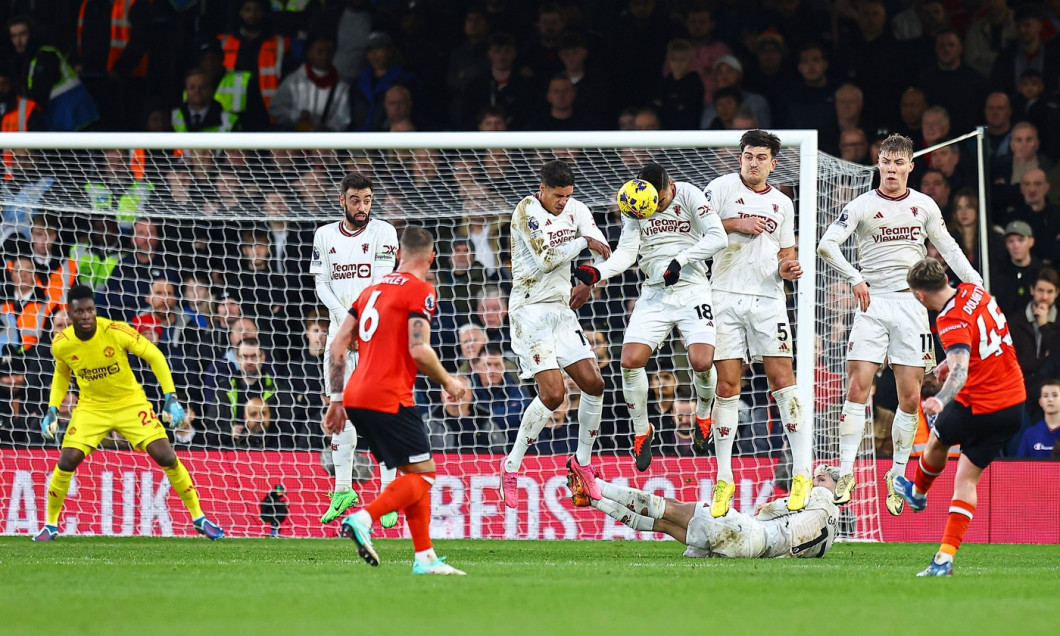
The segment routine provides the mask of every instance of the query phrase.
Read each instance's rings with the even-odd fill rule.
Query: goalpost
[[[195,479],[205,511],[233,536],[267,536],[270,528],[260,518],[260,501],[281,484],[289,514],[279,527],[281,536],[333,537],[336,529],[318,524],[331,482],[328,442],[320,431],[320,352],[306,317],[328,316],[317,301],[307,266],[314,228],[340,219],[338,183],[351,170],[366,172],[375,181],[373,219],[428,226],[438,239],[435,275],[440,298],[433,342],[448,369],[467,374],[477,401],[463,418],[446,412],[437,392],[423,383],[416,392],[440,462],[431,530],[438,537],[580,538],[653,537],[571,506],[565,483],[565,449],[576,438],[575,405],[549,427],[551,441],[531,448],[519,483],[525,494],[519,510],[507,511],[499,501],[497,467],[534,385],[515,381],[500,387],[474,360],[479,334],[468,323],[481,323],[486,339],[505,338],[504,309],[508,287],[508,222],[516,201],[538,189],[537,170],[545,160],[564,158],[576,168],[575,197],[588,205],[614,247],[620,225],[614,192],[648,160],[663,163],[673,179],[703,188],[713,178],[737,170],[739,131],[640,131],[632,132],[507,133],[234,134],[5,133],[4,236],[28,235],[34,214],[56,230],[53,242],[37,246],[78,263],[80,277],[96,287],[102,315],[133,322],[146,336],[159,337],[177,376],[179,396],[195,416],[192,429],[176,433],[175,447]],[[815,421],[815,461],[838,461],[838,415],[844,398],[846,335],[853,309],[851,290],[815,256],[817,240],[846,203],[870,187],[873,170],[818,153],[816,131],[777,131],[784,145],[770,183],[796,198],[798,246],[804,276],[790,294],[798,390],[808,417]],[[630,455],[632,428],[621,394],[618,360],[629,302],[636,298],[638,277],[632,271],[602,287],[579,317],[604,358],[605,414],[595,460],[607,478],[687,500],[709,499],[715,460],[687,442],[689,420],[673,414],[691,397],[690,367],[677,334],[653,358],[649,415],[663,434],[651,470],[638,474]],[[59,531],[87,534],[194,534],[178,499],[149,458],[109,441],[78,468]],[[46,483],[57,456],[56,443],[44,443],[37,428],[50,383],[49,321],[38,344],[16,361],[24,378],[0,414],[0,533],[26,535],[42,525]],[[747,372],[734,464],[738,485],[734,507],[749,512],[787,480],[781,434],[759,364]],[[872,427],[868,427],[856,467],[858,497],[844,509],[842,530],[850,539],[881,540]],[[221,373],[235,343],[256,331],[260,337],[269,389],[247,388]],[[355,467],[355,488],[369,501],[379,490],[372,461],[362,457]],[[256,273],[250,264],[256,256],[279,275]],[[140,374],[150,399],[158,398],[154,377]],[[463,277],[465,251],[477,260]],[[403,523],[382,536],[402,536]],[[264,435],[248,433],[267,421]]]

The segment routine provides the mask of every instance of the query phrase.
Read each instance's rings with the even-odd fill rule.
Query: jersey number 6
[[[361,340],[366,342],[370,340],[379,326],[380,316],[378,311],[374,306],[381,293],[380,289],[372,292],[364,308],[361,312],[359,324],[359,336]]]

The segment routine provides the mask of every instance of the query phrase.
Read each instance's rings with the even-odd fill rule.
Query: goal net
[[[444,404],[437,389],[421,381],[416,394],[440,468],[433,496],[433,533],[438,537],[579,538],[662,537],[634,531],[569,503],[564,464],[577,442],[577,387],[530,450],[520,480],[522,502],[516,511],[502,507],[497,469],[535,387],[516,378],[507,331],[510,215],[518,199],[537,190],[541,163],[557,157],[571,162],[576,174],[575,197],[587,204],[613,247],[620,231],[615,192],[649,160],[663,164],[673,178],[703,188],[713,178],[738,170],[738,132],[518,133],[83,135],[5,134],[2,237],[7,267],[0,381],[0,530],[6,534],[31,534],[44,522],[47,483],[59,451],[38,432],[53,369],[48,342],[67,323],[63,293],[73,279],[94,287],[100,315],[128,322],[166,352],[191,423],[169,435],[198,488],[204,511],[231,535],[312,537],[335,536],[336,526],[319,524],[334,479],[329,440],[321,433],[323,348],[328,319],[308,270],[315,228],[341,219],[338,183],[351,170],[367,174],[375,181],[373,215],[402,229],[412,223],[430,228],[438,240],[433,280],[440,295],[432,342],[449,371],[464,375],[472,388],[468,404]],[[783,148],[771,182],[796,199],[799,252],[805,275],[789,292],[799,392],[814,422],[816,460],[838,461],[838,413],[843,403],[846,334],[853,308],[849,287],[815,257],[816,241],[844,204],[870,187],[871,170],[817,152],[815,132],[782,131]],[[692,444],[690,364],[678,333],[651,358],[649,414],[661,439],[650,471],[638,474],[631,459],[632,424],[621,393],[620,352],[627,315],[639,291],[636,267],[596,290],[578,318],[595,348],[607,387],[596,461],[606,478],[686,500],[709,499],[715,472],[713,451]],[[59,530],[71,534],[194,535],[189,518],[160,470],[117,435],[105,439],[76,472]],[[758,503],[784,493],[791,479],[784,439],[761,365],[746,366],[735,455],[736,508],[751,512]],[[843,531],[853,539],[880,540],[878,491],[872,430],[868,427],[857,465],[858,499],[844,510]],[[366,501],[379,492],[378,472],[370,456],[358,453],[353,484]],[[133,360],[150,401],[160,409],[162,393],[148,366]],[[77,398],[75,384],[60,411],[60,441]],[[27,283],[39,301],[38,314],[28,310]],[[239,343],[256,339],[258,361]],[[261,503],[280,490],[284,506]],[[382,536],[404,536],[404,521]]]

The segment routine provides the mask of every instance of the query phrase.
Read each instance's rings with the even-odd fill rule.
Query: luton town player
[[[930,240],[961,280],[981,285],[982,280],[948,231],[937,204],[929,197],[906,186],[913,164],[911,139],[895,133],[882,142],[879,155],[880,187],[854,199],[826,231],[819,244],[818,254],[849,281],[859,305],[849,334],[847,358],[848,382],[847,395],[840,419],[840,479],[836,489],[836,504],[849,503],[856,484],[853,474],[854,461],[864,433],[866,404],[875,375],[885,358],[894,370],[899,402],[892,426],[894,448],[892,466],[884,477],[888,492],[885,505],[891,514],[900,514],[905,502],[893,492],[893,476],[904,475],[917,428],[920,391],[924,373],[934,365],[933,343],[926,310],[912,297],[906,279],[909,267],[926,255],[925,239]],[[861,271],[849,263],[839,248],[853,233],[855,237]]]
[[[622,273],[639,257],[639,269],[646,276],[625,332],[621,356],[623,395],[633,420],[635,466],[645,472],[651,464],[653,443],[657,433],[649,422],[647,413],[649,384],[645,368],[651,356],[667,339],[675,327],[681,332],[694,373],[693,382],[697,395],[697,423],[708,422],[715,389],[713,369],[715,330],[706,260],[727,245],[725,231],[717,215],[710,209],[702,192],[693,184],[672,181],[663,166],[651,162],[642,167],[637,178],[652,184],[658,193],[658,207],[650,217],[643,219],[624,218],[619,244],[610,258],[596,266],[582,265],[573,272],[582,283],[589,286]],[[709,422],[703,434],[709,436]],[[576,298],[583,288],[579,286],[575,293]]]
[[[58,428],[58,407],[63,401],[69,388],[71,372],[77,379],[79,398],[64,436],[59,460],[48,485],[46,523],[33,540],[48,541],[58,537],[58,520],[74,471],[111,431],[118,431],[137,450],[146,451],[165,472],[170,483],[190,512],[195,530],[214,541],[224,536],[223,530],[205,517],[190,475],[176,455],[129,363],[128,355],[133,354],[148,362],[165,395],[163,416],[174,429],[184,422],[185,413],[178,401],[171,371],[162,352],[128,324],[97,317],[93,290],[84,286],[75,286],[69,291],[67,299],[72,324],[54,337],[52,345],[55,366],[47,413],[40,424],[44,438],[54,439]]]
[[[325,351],[329,349],[350,307],[363,290],[394,270],[398,242],[395,228],[386,221],[370,218],[373,201],[373,183],[367,176],[354,172],[344,177],[340,184],[340,206],[343,211],[343,219],[317,228],[309,272],[315,276],[315,285],[318,298],[329,309],[330,325]],[[334,485],[329,507],[321,519],[322,524],[330,522],[359,500],[352,486],[353,455],[357,442],[357,430],[347,421],[343,426],[324,432],[332,434],[332,456],[335,470]],[[341,395],[341,388],[330,383],[330,356],[324,355],[324,386],[326,396]],[[358,359],[354,352],[346,352],[344,382],[352,373]],[[380,465],[380,476],[383,488],[394,478],[394,467]],[[389,528],[397,522],[396,512],[385,516],[381,525]]]
[[[417,225],[405,228],[400,245],[398,270],[386,276],[358,296],[329,349],[333,387],[343,383],[343,360],[355,336],[360,358],[356,369],[346,385],[341,399],[332,399],[325,421],[333,428],[352,421],[378,461],[401,470],[402,475],[388,484],[374,501],[342,520],[342,533],[357,542],[359,555],[374,567],[380,564],[371,540],[371,525],[393,510],[404,510],[415,551],[413,574],[464,575],[435,554],[429,532],[431,517],[431,492],[436,472],[427,432],[416,408],[412,391],[418,369],[440,385],[451,398],[460,400],[466,385],[447,373],[430,344],[430,321],[437,305],[434,287],[424,280],[435,257],[432,234]]]
[[[924,401],[923,409],[927,417],[937,416],[912,481],[900,475],[894,479],[895,492],[917,513],[926,507],[926,496],[934,480],[946,467],[948,448],[960,443],[961,451],[955,476],[953,494],[940,548],[930,565],[917,576],[943,576],[952,574],[954,556],[962,541],[977,505],[977,484],[983,471],[999,453],[1006,441],[1020,429],[1026,396],[1024,381],[1012,343],[1006,318],[991,295],[979,285],[964,283],[954,289],[948,285],[944,266],[934,259],[927,258],[918,262],[909,270],[907,281],[915,296],[928,310],[937,311],[936,326],[947,357],[936,373],[945,381],[938,393]]]

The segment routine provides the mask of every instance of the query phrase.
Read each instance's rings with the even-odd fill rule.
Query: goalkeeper
[[[568,484],[573,494],[572,499],[575,506],[591,506],[633,529],[666,533],[687,546],[684,556],[692,557],[757,558],[821,557],[828,551],[836,538],[839,512],[833,501],[839,470],[833,466],[819,465],[814,473],[813,484],[808,503],[800,510],[792,511],[787,508],[787,498],[779,498],[761,506],[753,517],[730,508],[723,517],[714,518],[710,513],[711,502],[687,503],[596,479],[604,498],[597,500],[590,499],[581,478],[570,472]]]
[[[179,426],[186,416],[176,397],[174,381],[165,358],[159,349],[128,324],[98,317],[92,290],[84,286],[73,286],[68,293],[68,312],[73,324],[54,336],[52,349],[55,365],[47,413],[41,423],[41,432],[46,439],[54,439],[58,426],[58,408],[68,391],[71,372],[76,376],[80,394],[62,443],[62,450],[48,487],[46,524],[34,537],[34,541],[50,541],[58,536],[58,520],[74,471],[111,431],[117,431],[129,441],[133,448],[146,451],[165,472],[171,484],[191,514],[195,529],[214,541],[224,536],[223,530],[204,516],[190,475],[175,454],[164,429],[130,367],[128,354],[134,354],[149,363],[165,394],[163,416],[172,428]]]

